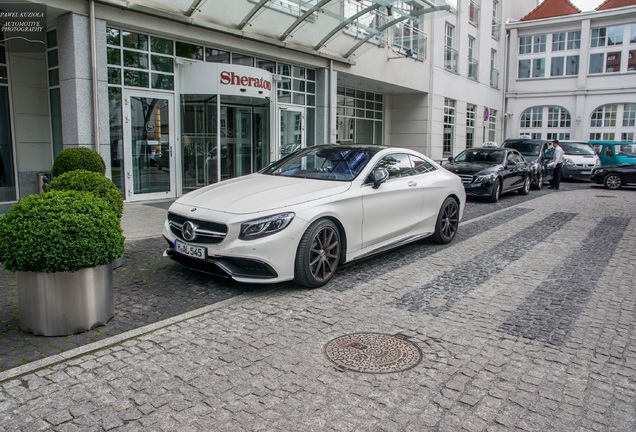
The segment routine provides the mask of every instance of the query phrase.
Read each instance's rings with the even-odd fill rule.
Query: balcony
[[[498,40],[500,39],[501,31],[501,21],[495,18],[494,17],[492,21],[492,25],[491,34],[493,39]]]
[[[468,78],[475,80],[478,80],[478,73],[479,61],[474,58],[469,57],[468,60]]]
[[[494,68],[491,68],[490,75],[490,86],[497,89],[499,88],[499,70]]]
[[[458,54],[457,50],[454,49],[446,46],[445,51],[445,61],[444,65],[445,69],[457,73],[457,62]]]

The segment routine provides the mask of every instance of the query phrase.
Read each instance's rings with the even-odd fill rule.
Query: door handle
[[[415,187],[417,186],[417,182],[413,181],[409,181],[408,183],[408,187]]]

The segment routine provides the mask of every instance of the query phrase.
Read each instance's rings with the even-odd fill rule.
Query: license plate
[[[175,240],[175,251],[184,255],[200,259],[207,259],[207,249],[203,247],[188,244],[180,242]]]
[[[581,171],[581,174],[591,174],[591,171]]]

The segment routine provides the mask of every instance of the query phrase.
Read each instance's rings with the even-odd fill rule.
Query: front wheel
[[[489,197],[489,201],[493,203],[494,203],[498,202],[501,191],[501,183],[499,179],[496,179],[493,188]]]
[[[456,200],[450,197],[448,197],[442,205],[436,222],[435,229],[432,239],[435,243],[446,244],[452,241],[456,234],[459,223],[459,206]]]
[[[524,183],[521,189],[519,189],[519,194],[522,195],[528,195],[531,185],[531,181],[530,176],[526,176],[524,179]]]
[[[621,188],[623,182],[621,176],[619,175],[614,173],[610,173],[604,177],[603,183],[604,187],[608,189],[615,190]]]
[[[339,231],[334,223],[326,219],[322,219],[313,223],[305,232],[300,241],[295,260],[295,282],[300,285],[311,288],[316,288],[325,284],[333,277],[339,264],[341,252],[341,244]]]

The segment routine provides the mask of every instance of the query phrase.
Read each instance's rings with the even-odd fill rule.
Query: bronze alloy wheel
[[[340,260],[341,250],[340,234],[335,224],[331,220],[323,219],[315,222],[311,225],[303,235],[300,242],[296,258],[295,267],[296,276],[295,281],[299,284],[307,287],[314,288],[321,286],[327,283],[335,273]]]
[[[435,231],[433,235],[433,241],[440,244],[446,244],[453,240],[456,234],[459,223],[459,207],[455,199],[448,197],[442,205],[436,224]]]

